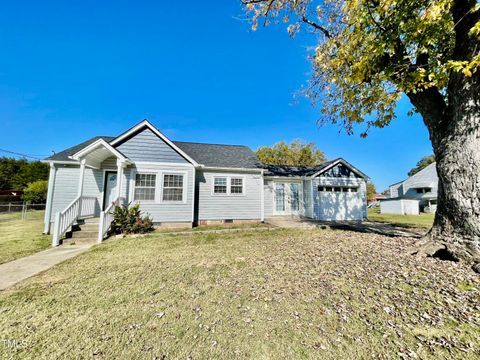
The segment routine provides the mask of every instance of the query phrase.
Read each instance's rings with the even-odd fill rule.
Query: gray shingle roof
[[[237,145],[210,144],[189,142],[175,142],[173,143],[198,163],[207,166],[215,167],[238,168],[262,168],[261,164],[252,150],[246,146]],[[110,143],[115,138],[107,136],[96,136],[86,141],[62,151],[47,158],[46,160],[63,161],[71,161],[70,156],[87,146],[101,138]]]
[[[264,169],[266,169],[265,174],[267,176],[293,177],[310,176],[327,167],[331,164],[340,159],[334,159],[336,160],[327,161],[317,166],[306,167],[302,167],[283,165],[263,165]]]
[[[254,153],[249,147],[241,145],[208,144],[204,143],[186,142],[180,142],[174,141],[174,144],[196,161],[198,163],[207,166],[215,167],[238,168],[262,168],[262,165]]]
[[[99,139],[103,139],[108,142],[112,141],[115,137],[105,136],[97,136],[79,144],[66,149],[47,158],[44,160],[65,161],[70,161],[72,160],[68,157],[73,155],[82,149],[91,144]]]

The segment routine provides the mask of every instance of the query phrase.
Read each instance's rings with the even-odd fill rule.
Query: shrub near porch
[[[417,259],[403,252],[414,240],[340,231],[296,230],[251,231],[229,234],[198,234],[187,237],[157,234],[109,241],[7,292],[0,294],[0,339],[16,339],[24,341],[25,346],[13,349],[0,346],[0,357],[48,359],[68,357],[85,358],[201,358],[313,358],[332,359],[365,358],[398,358],[402,357],[476,359],[480,350],[479,278],[465,265],[431,259]]]

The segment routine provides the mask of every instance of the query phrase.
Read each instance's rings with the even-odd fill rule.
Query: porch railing
[[[79,218],[83,219],[84,218],[93,217],[95,214],[95,209],[97,201],[97,197],[82,197],[80,203],[80,211]]]
[[[92,197],[86,197],[78,196],[62,211],[56,213],[54,223],[54,227],[52,239],[52,246],[54,247],[60,245],[60,239],[71,227],[79,218],[85,218],[93,216],[95,212],[96,198]]]
[[[103,240],[109,229],[114,217],[114,212],[115,208],[121,205],[123,201],[123,198],[119,198],[115,199],[105,210],[100,213],[99,225],[99,229],[97,243],[101,243]]]

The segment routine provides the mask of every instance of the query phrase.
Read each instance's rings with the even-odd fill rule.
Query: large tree
[[[296,139],[289,144],[283,141],[278,142],[271,147],[264,146],[257,149],[256,154],[260,161],[265,164],[272,165],[308,166],[313,166],[318,165],[326,161],[324,153],[320,150],[317,147],[314,143],[306,143],[305,141]]]
[[[289,23],[288,29],[291,35],[307,27],[315,34],[317,44],[312,56],[313,72],[308,92],[309,97],[322,103],[320,121],[342,124],[350,134],[358,123],[365,126],[364,137],[371,126],[384,127],[394,119],[396,104],[403,94],[410,100],[414,111],[419,112],[428,131],[434,152],[439,182],[437,210],[433,226],[428,235],[430,240],[445,247],[454,257],[476,262],[480,261],[480,37],[480,4],[475,0],[243,0],[248,13],[252,16],[253,26],[279,21]]]
[[[435,158],[434,155],[429,155],[421,158],[417,163],[414,168],[413,168],[408,172],[408,176],[411,176],[417,173],[425,168],[429,165],[435,162]]]

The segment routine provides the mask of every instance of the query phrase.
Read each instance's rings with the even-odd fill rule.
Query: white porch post
[[[264,197],[264,171],[262,168],[261,173],[260,179],[261,185],[261,222],[264,222],[265,218],[265,214]]]
[[[85,168],[86,160],[84,159],[83,158],[80,162],[80,174],[79,178],[78,191],[77,195],[79,198],[78,217],[80,216],[82,208],[82,197],[84,181]]]
[[[53,204],[53,197],[54,187],[56,172],[56,168],[53,162],[51,162],[50,165],[50,170],[48,183],[48,187],[46,203],[44,222],[44,229],[43,233],[45,234],[49,234],[50,232],[51,216]]]
[[[124,162],[119,159],[117,159],[117,199],[120,199],[120,197],[122,193],[123,178],[123,174]]]

